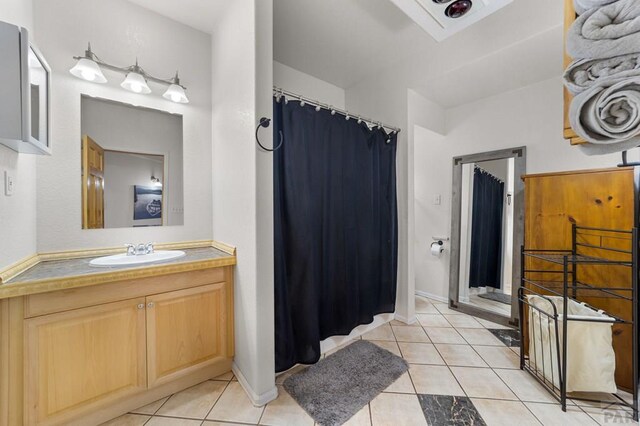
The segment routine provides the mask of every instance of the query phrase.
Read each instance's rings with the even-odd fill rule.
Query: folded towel
[[[574,95],[578,94],[588,89],[605,81],[609,86],[615,83],[631,77],[640,76],[640,53],[620,56],[608,59],[596,60],[582,59],[575,61],[566,69],[563,77],[565,86]]]
[[[618,0],[574,0],[575,9],[577,14],[580,15],[589,10],[593,8],[600,7]]]
[[[569,114],[571,125],[577,134],[590,143],[582,148],[589,155],[603,154],[626,150],[640,145],[640,77],[633,77],[614,84],[603,83],[596,85],[576,96],[571,103]]]
[[[587,58],[592,59],[600,59],[640,52],[640,0],[619,0],[615,2],[601,7],[588,10],[577,18],[568,31],[566,46],[568,54],[575,59]]]

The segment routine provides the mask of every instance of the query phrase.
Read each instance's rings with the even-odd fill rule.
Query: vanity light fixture
[[[186,94],[186,87],[180,84],[178,73],[172,78],[168,79],[163,79],[152,76],[139,66],[136,59],[136,64],[128,67],[119,67],[106,63],[93,53],[90,44],[83,57],[73,56],[78,61],[70,71],[71,74],[84,80],[97,83],[106,83],[107,80],[102,72],[102,68],[121,73],[126,75],[121,87],[132,92],[142,94],[148,94],[152,92],[147,81],[169,86],[162,96],[166,99],[178,103],[188,103],[189,100]]]
[[[151,182],[156,186],[163,186],[161,180],[152,175],[151,178]]]

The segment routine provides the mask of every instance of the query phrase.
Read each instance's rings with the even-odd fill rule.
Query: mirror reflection
[[[107,100],[83,96],[81,101],[82,161],[82,227],[86,229],[183,225],[183,161],[182,116]]]
[[[514,207],[513,199],[515,174],[514,168],[515,164],[514,158],[503,159],[464,164],[462,171],[462,191],[459,300],[474,306],[509,316],[511,312],[512,294]]]

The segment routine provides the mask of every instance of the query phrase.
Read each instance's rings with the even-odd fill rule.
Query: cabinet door
[[[83,413],[100,408],[119,398],[144,390],[146,386],[146,343],[144,297],[34,318],[25,321],[25,336],[26,352],[25,356],[26,386],[25,392],[27,425],[51,424],[65,424],[67,419],[81,417]]]
[[[227,320],[225,283],[214,284],[147,297],[148,369],[148,381],[149,387],[163,383],[189,373],[193,370],[217,362],[226,357],[226,332]]]

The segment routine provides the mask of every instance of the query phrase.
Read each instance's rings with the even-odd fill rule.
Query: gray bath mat
[[[498,302],[509,305],[511,305],[511,297],[510,295],[498,292],[490,292],[486,293],[478,294],[478,297]]]
[[[293,375],[284,381],[284,388],[321,426],[341,425],[349,419],[408,370],[408,365],[403,359],[367,341],[359,340],[305,370]]]

